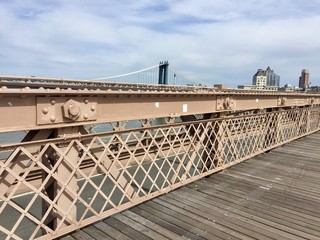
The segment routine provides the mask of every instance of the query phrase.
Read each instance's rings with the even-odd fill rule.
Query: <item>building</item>
[[[268,86],[275,86],[279,87],[280,85],[280,76],[274,73],[274,70],[273,70],[268,66],[265,72],[266,72],[267,81],[266,84]]]
[[[299,79],[299,88],[305,89],[310,87],[309,76],[310,75],[308,70],[307,69],[303,69],[301,75]]]
[[[263,87],[255,85],[238,85],[238,89],[247,90],[257,90],[272,91],[278,91],[278,87],[276,86],[265,86]]]
[[[267,79],[266,75],[266,71],[265,71],[262,69],[258,69],[257,73],[253,76],[252,85],[256,86],[256,89],[261,90],[262,90],[266,87]]]
[[[240,85],[239,84],[238,89],[251,90],[260,90],[273,91],[277,91],[279,90],[280,82],[280,76],[278,75],[268,66],[266,70],[260,69],[255,73],[252,79],[252,85]]]
[[[266,70],[260,69],[259,69],[253,77],[252,84],[252,89],[260,90],[264,90],[277,91],[279,87],[280,83],[280,76],[274,73],[274,70],[273,70],[268,66]]]
[[[228,89],[228,85],[226,84],[214,84],[214,88],[216,88],[220,90],[224,89]]]
[[[238,89],[247,90],[255,90],[253,89],[257,86],[253,85],[238,85]]]
[[[288,92],[293,92],[298,90],[298,88],[294,86],[293,86],[290,84],[285,84],[283,88],[282,86],[279,90],[281,91]]]

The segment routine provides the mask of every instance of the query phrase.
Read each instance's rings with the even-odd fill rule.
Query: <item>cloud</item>
[[[309,68],[313,84],[320,84],[320,70],[319,66],[320,40],[320,0],[301,1],[277,0],[260,1],[256,0],[237,1],[209,0],[168,0],[156,1],[152,0],[122,1],[110,0],[30,1],[0,1],[0,75],[30,75],[54,77],[83,78],[101,77],[129,72],[167,60],[180,70],[184,71],[201,80],[211,84],[224,82],[234,86],[239,84],[250,83],[252,76],[258,68],[265,68],[270,65],[281,77],[281,83],[297,84],[299,74],[303,68]]]

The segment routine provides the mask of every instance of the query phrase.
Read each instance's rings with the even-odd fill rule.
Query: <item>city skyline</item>
[[[224,1],[197,1],[193,0],[179,1],[156,1],[142,0],[132,1],[95,0],[91,1],[83,0],[75,1],[49,0],[43,1],[37,0],[17,1],[0,1],[0,43],[2,47],[0,55],[0,75],[15,75],[86,79],[121,74],[146,67],[165,59],[180,70],[203,82],[212,84],[224,82],[231,86],[251,83],[252,71],[258,66],[273,66],[281,77],[281,85],[288,83],[295,85],[302,69],[307,68],[312,74],[312,85],[320,85],[319,51],[320,47],[318,27],[320,23],[320,0],[301,1],[280,0],[259,1],[247,0],[239,4],[236,0]],[[303,28],[303,34],[299,34]]]

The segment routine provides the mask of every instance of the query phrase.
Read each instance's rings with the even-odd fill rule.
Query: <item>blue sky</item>
[[[297,85],[299,76],[303,68],[309,69],[312,85],[320,85],[320,0],[194,0],[55,0],[0,0],[0,75],[15,75],[86,79],[110,76],[129,72],[153,65],[165,60],[183,72],[208,84],[227,83],[231,86],[250,83],[253,75],[257,69],[271,66],[281,77],[281,85],[288,83]]]

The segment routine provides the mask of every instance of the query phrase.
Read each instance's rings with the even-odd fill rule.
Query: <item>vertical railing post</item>
[[[311,109],[307,109],[306,118],[306,133],[310,133],[308,132],[311,131],[311,118],[310,120],[311,116]]]
[[[55,149],[51,149],[43,158],[43,163],[50,169],[56,168],[52,173],[50,173],[43,171],[42,179],[47,181],[43,190],[50,200],[54,201],[53,206],[48,206],[47,202],[43,201],[42,207],[43,215],[51,208],[50,212],[44,223],[50,228],[54,230],[58,228],[62,228],[71,224],[76,224],[77,218],[77,209],[74,200],[77,196],[73,194],[78,192],[77,178],[73,167],[77,164],[79,155],[78,150],[75,146],[71,146],[70,142],[67,144],[60,144],[56,147],[60,148],[58,153]],[[55,129],[55,137],[63,137],[75,135],[78,135],[78,127],[68,127],[68,128]],[[64,188],[65,183],[72,193],[65,189]],[[66,214],[61,212],[61,210],[66,212]],[[51,177],[47,177],[51,174]]]
[[[214,143],[215,143],[213,147],[214,147],[214,154],[215,158],[214,159],[214,163],[215,167],[221,167],[224,165],[225,157],[225,142],[226,144],[225,133],[227,127],[228,127],[226,122],[223,118],[225,117],[225,113],[219,113],[217,117],[222,119],[215,122],[218,124],[216,125],[214,130],[215,132]]]

